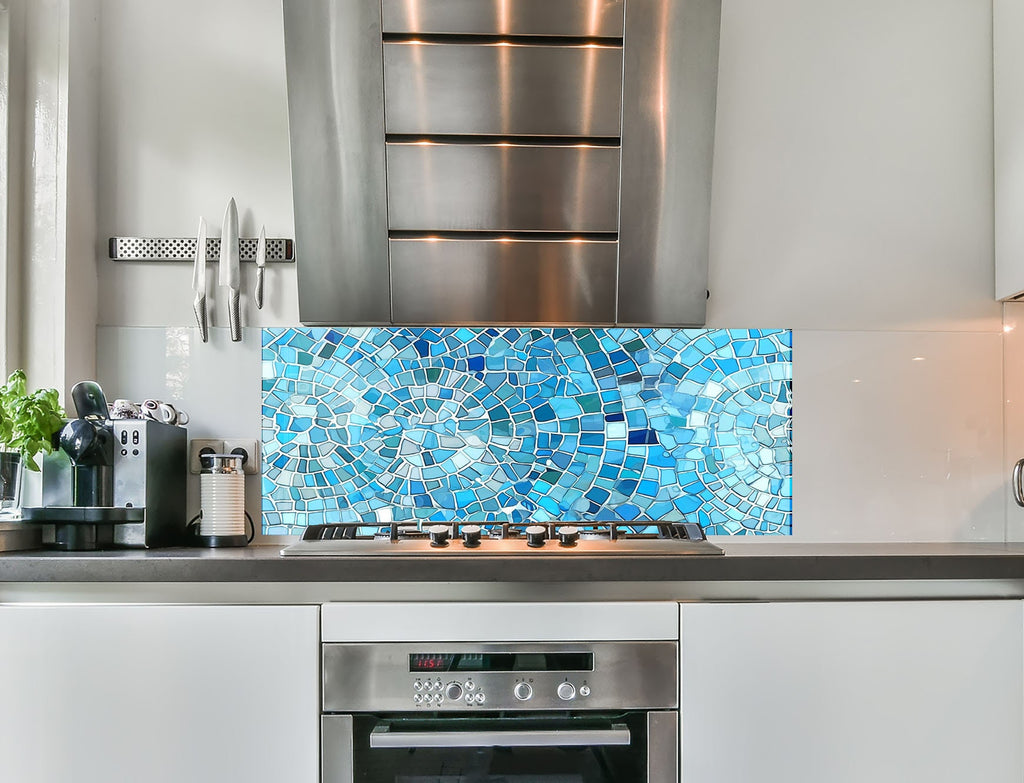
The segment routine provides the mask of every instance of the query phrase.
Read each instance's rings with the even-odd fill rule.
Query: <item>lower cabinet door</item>
[[[314,783],[318,780],[319,732],[318,679],[318,607],[295,606],[224,606],[62,605],[58,606],[0,606],[0,779],[20,783]]]
[[[706,604],[681,606],[681,714],[683,783],[965,783],[1019,783],[1022,779],[1022,683],[1024,626],[1021,601],[946,601]]]

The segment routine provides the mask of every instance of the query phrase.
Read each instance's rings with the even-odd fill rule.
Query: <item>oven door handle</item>
[[[632,742],[629,728],[623,724],[613,724],[607,729],[510,730],[490,731],[406,731],[392,732],[387,724],[380,724],[371,731],[369,742],[370,748],[440,748],[463,747],[473,748],[488,747],[547,747],[628,745]]]

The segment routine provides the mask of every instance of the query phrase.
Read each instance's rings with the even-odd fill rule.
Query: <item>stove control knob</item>
[[[536,548],[543,546],[547,536],[547,530],[545,526],[541,525],[532,525],[525,528],[527,542],[527,546]]]
[[[430,539],[430,545],[433,547],[444,547],[448,545],[448,539],[450,531],[449,526],[439,524],[428,527],[428,532]]]
[[[575,546],[579,538],[579,531],[576,526],[569,525],[558,527],[557,534],[559,538],[560,545],[567,547]]]
[[[575,698],[576,694],[576,690],[573,684],[569,682],[561,682],[558,686],[556,691],[558,698],[564,701],[569,701]]]
[[[464,546],[468,548],[473,548],[480,545],[481,537],[481,528],[477,525],[466,525],[461,528]]]
[[[452,682],[447,684],[445,691],[445,697],[450,701],[457,701],[461,699],[463,694],[463,689],[460,683]]]
[[[513,692],[516,699],[520,701],[527,701],[533,696],[533,688],[527,682],[519,682],[514,686],[514,690]]]
[[[586,685],[582,685],[579,690],[579,696],[586,697],[590,695],[591,691],[590,687]]]

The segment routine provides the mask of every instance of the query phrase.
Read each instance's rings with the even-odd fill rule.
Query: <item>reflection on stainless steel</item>
[[[353,745],[353,717],[349,715],[321,715],[321,780],[327,783],[354,783]]]
[[[390,33],[440,33],[557,36],[621,37],[623,33],[623,0],[517,0],[513,3],[508,0],[383,0],[383,30]]]
[[[584,322],[607,323],[614,322],[617,248],[614,242],[574,240],[558,241],[500,240],[391,239],[394,322],[410,324],[433,322],[441,312],[451,321],[462,323]]]
[[[432,643],[427,650],[441,653],[518,654],[540,658],[549,653],[593,652],[595,669],[579,675],[579,682],[585,680],[591,691],[584,705],[574,701],[572,706],[589,710],[673,709],[677,707],[678,660],[676,641],[598,642],[583,640],[577,643]],[[327,643],[322,645],[323,711],[409,711],[415,682],[420,677],[409,671],[410,655],[424,652],[424,645],[415,643]],[[487,692],[487,709],[519,712],[567,708],[567,703],[556,695],[557,686],[567,680],[567,672],[555,671],[530,671],[533,697],[524,702],[514,696],[514,683],[523,676],[523,671],[481,671],[472,673],[475,690]],[[446,711],[475,712],[476,708],[460,702],[446,702]],[[446,680],[458,678],[458,673],[439,675]]]
[[[619,137],[620,131],[622,52],[621,47],[593,46],[529,46],[510,44],[450,44],[403,42],[384,44],[385,105],[386,131],[398,134],[455,134]]]
[[[377,3],[322,0],[304,0],[283,3],[293,190],[297,253],[302,258],[297,270],[300,314],[304,323],[389,323],[390,315],[384,148],[383,69],[381,57],[380,7]]]
[[[678,741],[679,737],[679,712],[670,711],[663,712],[651,712],[647,714],[648,730],[647,782],[652,783],[659,781],[679,781]]]
[[[628,0],[624,41],[624,82],[622,144],[622,192],[621,197],[619,322],[700,325],[705,322],[711,179],[714,137],[721,0]]]
[[[616,232],[618,225],[619,150],[613,147],[476,144],[388,143],[387,148],[387,171],[389,222],[391,230],[450,231],[537,231]],[[580,191],[580,169],[585,170],[586,191]]]

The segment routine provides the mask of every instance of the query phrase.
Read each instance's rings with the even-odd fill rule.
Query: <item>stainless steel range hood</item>
[[[505,323],[702,325],[705,319],[709,215],[721,0],[284,0],[284,12],[300,317],[304,324],[498,324]]]

